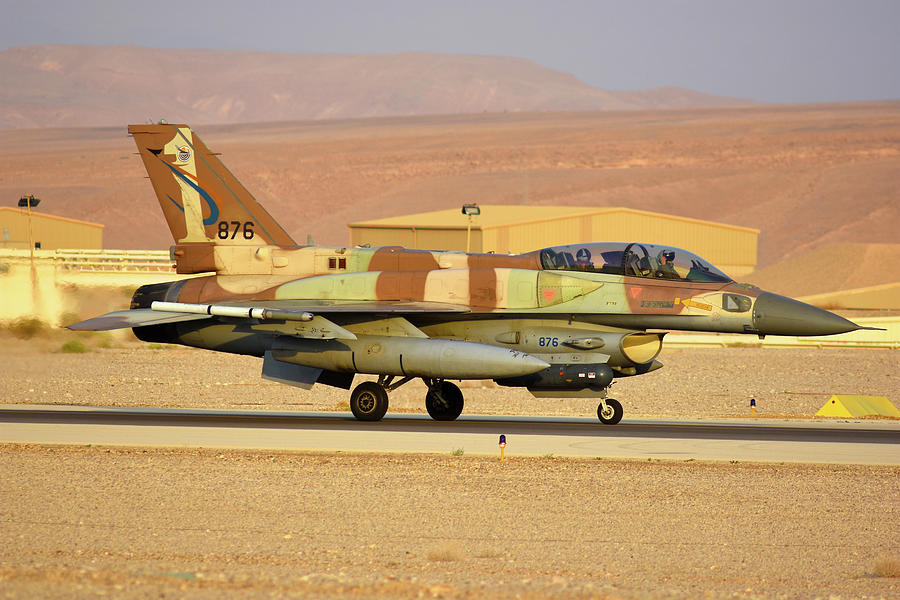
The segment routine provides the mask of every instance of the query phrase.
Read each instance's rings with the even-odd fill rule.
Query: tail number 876
[[[248,240],[253,239],[255,234],[253,228],[255,224],[251,221],[244,222],[236,221],[219,221],[218,226],[217,238],[222,239],[235,239],[240,231],[243,238]]]

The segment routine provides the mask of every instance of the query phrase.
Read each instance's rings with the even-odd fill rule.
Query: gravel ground
[[[900,598],[900,578],[877,576],[880,561],[900,565],[900,467],[529,458],[497,459],[471,456],[288,453],[79,447],[0,446],[0,597],[219,597],[239,594],[246,597],[569,598]],[[153,348],[129,342],[83,354],[60,353],[60,339],[17,340],[0,339],[0,399],[9,403],[303,410],[332,410],[346,406],[347,392],[324,387],[308,392],[259,380],[260,360],[179,348]],[[865,393],[900,398],[897,350],[724,348],[664,350],[665,370],[622,381],[613,388],[629,415],[716,418],[746,415],[749,396],[757,397],[760,416],[811,416],[831,393]],[[467,413],[591,415],[593,400],[535,400],[522,391],[466,383]],[[392,394],[392,411],[422,412],[423,387],[411,384]]]
[[[879,561],[900,559],[900,467],[819,466],[517,458],[502,463],[485,457],[272,453],[206,450],[149,450],[120,448],[0,446],[0,535],[0,594],[12,598],[72,597],[165,598],[274,597],[521,598],[900,598],[900,578],[877,576]]]
[[[4,364],[0,384],[0,403],[17,403],[316,411],[349,410],[347,391],[320,385],[309,391],[261,380],[261,359],[172,346],[154,346],[125,341],[110,349],[94,347],[86,354],[61,354],[61,339],[23,340],[0,338],[0,360]],[[610,394],[621,401],[628,417],[717,418],[749,415],[749,398],[757,399],[757,415],[812,417],[832,394],[861,394],[886,396],[900,407],[900,351],[888,349],[782,348],[730,348],[664,349],[659,358],[666,367],[642,376],[617,379]],[[524,389],[499,387],[491,382],[462,382],[467,414],[595,415],[596,401],[589,399],[535,399]],[[391,412],[424,413],[425,386],[418,380],[399,388],[390,395]]]

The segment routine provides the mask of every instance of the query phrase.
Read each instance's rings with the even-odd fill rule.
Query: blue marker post
[[[499,438],[500,456],[500,461],[503,462],[504,460],[504,449],[506,445],[506,436],[501,434]]]
[[[755,416],[756,408],[756,402],[755,398],[751,398],[750,400],[750,404],[751,414]]]

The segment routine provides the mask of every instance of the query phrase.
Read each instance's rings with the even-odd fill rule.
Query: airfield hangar
[[[459,208],[380,219],[349,224],[351,245],[398,245],[410,248],[467,251],[475,252],[516,254],[551,246],[583,242],[643,242],[669,245],[693,252],[708,260],[733,277],[740,277],[755,270],[759,230],[750,228],[620,207],[523,206],[513,205],[480,205],[480,215],[468,217]]]
[[[103,231],[104,225],[31,211],[32,239],[37,249],[50,250],[78,248],[79,249],[101,249],[103,245]],[[9,207],[0,207],[0,249],[29,249],[29,219],[27,210]]]

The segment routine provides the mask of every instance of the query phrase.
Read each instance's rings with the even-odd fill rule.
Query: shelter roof
[[[104,224],[97,223],[80,220],[39,212],[32,210],[30,216],[34,219],[40,218],[45,219],[49,219],[100,228],[105,228]],[[28,213],[27,210],[10,207],[0,207],[0,211],[9,211],[27,217]]]

